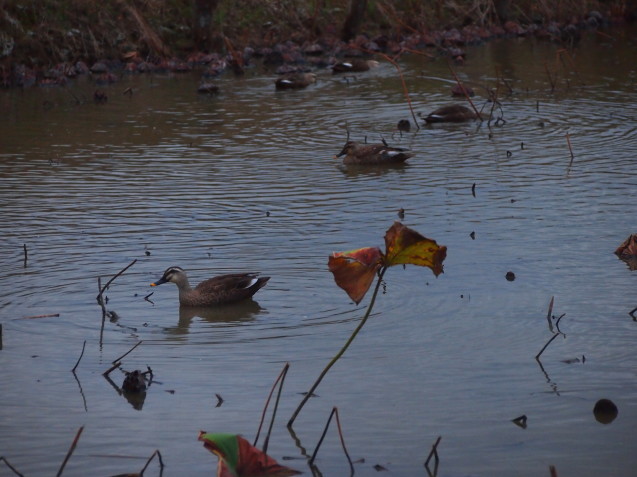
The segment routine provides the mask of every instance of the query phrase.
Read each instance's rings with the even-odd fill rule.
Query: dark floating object
[[[219,87],[211,83],[203,83],[198,86],[197,92],[201,94],[217,94],[219,91]]]
[[[514,281],[516,277],[514,273],[512,271],[508,271],[505,276],[506,280],[510,281]]]
[[[127,373],[126,374],[122,387],[123,391],[131,393],[138,393],[145,392],[147,388],[146,379],[145,373],[138,370]]]
[[[342,73],[360,72],[364,72],[376,67],[379,65],[379,61],[372,60],[354,59],[350,61],[345,61],[336,63],[332,67],[333,74]]]
[[[217,392],[215,395],[216,399],[217,397],[217,402],[215,407],[220,407],[224,401],[222,397]]]
[[[164,283],[171,282],[176,284],[179,290],[179,301],[181,306],[211,306],[234,302],[250,298],[267,283],[270,277],[258,277],[258,273],[235,273],[222,275],[203,281],[193,289],[190,286],[186,273],[182,268],[174,266],[168,268],[159,280],[151,284],[151,286],[158,286]]]
[[[465,97],[465,91],[468,96],[472,97],[476,94],[475,93],[473,89],[465,85],[461,85],[457,84],[451,88],[451,90],[452,96],[463,97]]]
[[[409,120],[403,119],[398,121],[397,127],[398,131],[409,132],[411,128],[411,125]]]
[[[93,97],[94,102],[97,104],[102,104],[107,102],[108,98],[107,94],[102,90],[97,89],[99,90],[95,90]]]
[[[611,400],[607,399],[601,399],[596,402],[593,410],[594,416],[597,421],[603,424],[609,424],[614,421],[618,414],[618,408]]]
[[[316,75],[313,73],[290,73],[283,75],[275,81],[275,85],[276,89],[301,89],[306,87],[316,82]]]
[[[637,270],[637,234],[631,234],[614,252],[620,259],[626,262],[629,266],[630,270]]]
[[[513,423],[522,428],[525,429],[527,428],[527,417],[526,415],[522,415],[518,417],[513,419],[512,420]]]
[[[382,471],[386,471],[389,470],[385,467],[379,464],[376,464],[372,467],[378,472]]]
[[[397,214],[400,219],[404,219],[405,215],[405,210],[402,208],[401,207],[398,211],[398,214]]]
[[[353,141],[347,141],[340,153],[336,155],[337,158],[344,155],[343,164],[360,165],[372,165],[395,164],[403,163],[415,154],[406,149],[390,147],[384,144],[376,144],[366,145]]]
[[[477,114],[473,110],[458,104],[456,105],[448,105],[437,109],[424,118],[426,123],[455,122],[461,122],[473,120],[478,118]]]
[[[471,239],[474,240],[475,240],[475,235],[476,237],[475,231],[472,231],[470,234]]]

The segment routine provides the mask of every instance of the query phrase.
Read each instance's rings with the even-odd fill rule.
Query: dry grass
[[[195,48],[192,38],[193,0],[120,0],[112,1],[82,0],[0,0],[0,33],[0,55],[7,50],[3,45],[16,42],[9,55],[15,60],[29,64],[55,63],[80,59],[91,61],[101,58],[117,58],[127,51],[136,51],[143,56],[176,54],[182,56]],[[381,34],[400,35],[468,25],[488,26],[500,22],[499,14],[504,8],[511,20],[525,23],[568,22],[582,17],[592,10],[598,10],[605,15],[625,15],[628,9],[627,0],[614,0],[602,3],[596,0],[447,0],[440,2],[424,2],[420,0],[370,0],[361,30],[370,36]],[[217,45],[222,49],[224,36],[230,38],[235,46],[278,43],[289,39],[299,42],[325,37],[338,37],[348,9],[349,0],[221,0],[213,16],[214,33],[220,40]]]

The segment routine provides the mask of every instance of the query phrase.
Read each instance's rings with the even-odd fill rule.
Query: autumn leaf
[[[382,254],[379,248],[375,247],[367,247],[345,252],[335,253],[328,259],[328,267],[334,276],[336,284],[345,291],[352,300],[357,304],[361,301],[372,283],[377,271],[381,267]]]
[[[446,256],[446,247],[438,245],[435,240],[430,239],[413,230],[399,222],[395,222],[387,231],[385,235],[386,252],[384,258],[383,265],[388,266],[392,266],[402,264],[411,264],[431,268],[436,277],[443,272],[443,267],[442,263]]]
[[[621,258],[626,257],[626,258],[633,257],[637,257],[637,234],[631,234],[615,251],[616,255]]]

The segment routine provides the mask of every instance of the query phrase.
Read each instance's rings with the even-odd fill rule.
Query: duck
[[[350,61],[345,61],[336,63],[332,66],[332,70],[333,74],[341,73],[354,72],[363,72],[379,66],[379,62],[374,60],[365,60],[357,58]]]
[[[215,306],[245,300],[250,298],[267,283],[270,277],[258,277],[259,273],[232,273],[217,276],[206,280],[197,285],[194,289],[190,286],[187,274],[181,267],[173,266],[167,268],[160,279],[150,284],[150,286],[158,286],[164,283],[171,282],[177,285],[179,293],[179,301],[181,306]]]
[[[451,122],[460,122],[478,119],[476,112],[462,105],[456,104],[441,107],[437,109],[424,118],[426,123]]]
[[[276,89],[299,89],[307,87],[307,86],[316,82],[316,75],[313,73],[302,73],[296,72],[294,73],[289,73],[283,75],[275,81],[275,85]]]
[[[415,156],[411,151],[401,148],[390,147],[386,144],[363,144],[353,141],[347,141],[340,153],[335,156],[337,158],[346,155],[342,163],[353,165],[372,165],[395,164],[404,163],[408,158]]]

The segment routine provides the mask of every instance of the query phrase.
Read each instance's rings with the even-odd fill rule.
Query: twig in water
[[[4,462],[6,465],[8,467],[17,475],[20,477],[24,477],[24,475],[20,473],[17,469],[12,466],[6,458],[0,456],[0,462]]]
[[[121,362],[115,362],[108,370],[103,373],[103,376],[108,378],[109,374],[114,370],[120,367],[121,366]]]
[[[143,340],[140,340],[139,342],[134,345],[131,349],[124,354],[118,358],[112,361],[113,364],[120,362],[123,358],[129,354],[137,347],[141,344],[142,344]]]
[[[571,145],[570,137],[568,131],[566,134],[566,138],[570,153],[571,158],[568,167],[570,168],[573,162],[574,156],[574,154]]]
[[[71,370],[74,374],[83,356],[85,350],[86,340],[84,340],[82,350],[80,355],[75,365]]]
[[[326,435],[330,423],[333,416],[335,415],[336,419],[339,436],[342,446],[350,467],[351,475],[355,474],[354,473],[354,467],[352,461],[346,448],[345,442],[343,436],[337,407],[334,407],[328,419],[325,427],[314,452],[309,461],[309,464],[312,465],[315,459],[319,449]]]
[[[147,461],[145,465],[142,469],[139,474],[140,477],[143,476],[144,473],[150,463],[155,456],[156,454],[157,456],[159,461],[160,469],[160,476],[163,472],[164,464],[160,453],[159,450],[155,450],[148,460]]]
[[[513,423],[524,429],[526,429],[527,425],[527,417],[526,415],[522,415],[512,420]]]
[[[452,67],[450,62],[448,62],[448,66],[458,85],[461,89],[467,100],[470,104],[477,116],[480,121],[484,121],[483,120],[482,116],[475,106],[463,84],[459,79],[456,74]]]
[[[105,284],[103,288],[100,288],[100,294],[97,296],[100,297],[104,294],[103,293],[115,279],[121,275],[129,268],[136,263],[137,259],[134,259],[132,262],[121,270],[115,275]]]
[[[636,310],[637,312],[637,307],[636,307],[631,311],[630,310],[629,315],[634,319],[632,320],[637,321],[637,317],[635,315]],[[1,324],[0,326],[0,350],[1,348]]]
[[[401,82],[403,90],[404,95],[407,101],[409,109],[417,129],[420,130],[416,116],[414,112],[410,98],[408,89],[401,69],[399,64],[393,59],[384,53],[376,52],[359,47],[360,50],[371,54],[375,54],[381,57],[386,60],[393,65],[396,69],[399,75]]]
[[[83,431],[84,427],[85,426],[81,426],[78,430],[74,439],[58,472],[55,477],[59,477],[62,475],[63,471],[75,448]]]
[[[23,317],[20,319],[35,319],[53,317],[59,317],[60,315],[59,313],[56,313],[52,314],[35,315]]]
[[[544,67],[545,65],[545,70],[549,80],[549,82],[551,86],[551,93],[553,93],[555,89],[555,81],[551,75],[550,71],[549,70],[547,62],[545,60]]]
[[[27,248],[26,244],[23,244],[24,260],[24,268],[28,267],[27,266],[27,259],[28,257]]]
[[[554,340],[561,334],[559,333],[554,333],[554,334],[548,341],[535,357],[535,359],[539,361],[539,358],[541,355],[553,340]]]
[[[263,452],[267,454],[267,450],[269,442],[269,438],[271,433],[275,418],[281,394],[284,381],[289,367],[289,363],[286,363],[274,383],[266,401],[262,414],[261,419],[254,443],[253,445],[256,446],[261,430],[265,418],[265,414],[271,398],[278,383],[280,383],[270,425],[268,432],[264,440],[263,448]]]
[[[101,307],[102,311],[102,318],[101,322],[99,339],[100,347],[102,346],[105,321],[107,313],[102,292],[101,277],[98,277],[98,294],[97,299],[98,303]]]
[[[550,301],[547,315],[547,319],[549,327],[550,332],[554,332],[553,327],[552,321],[551,319],[554,302],[554,296],[552,296]]]
[[[437,447],[441,440],[441,436],[438,436],[438,437],[434,444],[433,445],[431,450],[424,464],[425,467],[428,467],[428,465],[432,457],[435,457],[436,466],[439,460],[437,452]]]

